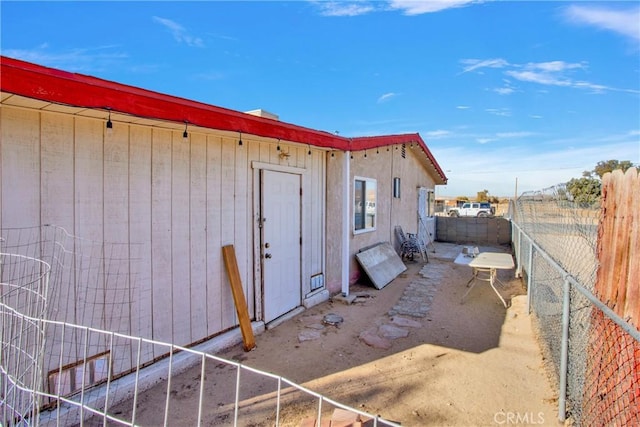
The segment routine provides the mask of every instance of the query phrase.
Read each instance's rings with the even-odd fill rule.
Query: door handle
[[[272,258],[272,255],[269,253],[265,253],[265,256],[264,257],[268,259]]]

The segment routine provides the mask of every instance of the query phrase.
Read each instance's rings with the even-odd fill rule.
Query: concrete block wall
[[[470,243],[477,244],[507,244],[511,242],[511,224],[507,219],[500,217],[487,217],[483,218],[471,217],[452,217],[436,216],[436,234],[435,241],[464,244]]]

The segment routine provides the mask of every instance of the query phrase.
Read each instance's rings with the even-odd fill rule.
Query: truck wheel
[[[452,217],[458,217],[459,215],[457,211],[453,211],[449,213],[449,216]]]
[[[488,214],[485,212],[479,212],[477,215],[477,217],[488,217]]]

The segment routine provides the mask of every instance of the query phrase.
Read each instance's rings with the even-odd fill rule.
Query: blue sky
[[[516,191],[540,190],[579,176],[601,160],[616,159],[640,163],[640,6],[639,2],[495,1],[330,1],[68,2],[21,2],[4,0],[1,4],[1,54],[69,71],[77,72],[240,111],[261,108],[279,115],[280,120],[349,137],[419,132],[448,176],[449,185],[437,188],[437,195],[472,195],[485,189],[495,196],[512,196]]]

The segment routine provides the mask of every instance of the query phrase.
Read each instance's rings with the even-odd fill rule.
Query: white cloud
[[[624,92],[638,94],[640,90],[634,89],[623,89],[572,78],[572,74],[588,69],[588,62],[567,62],[558,60],[533,63],[519,64],[509,63],[506,59],[495,58],[493,59],[465,59],[459,60],[463,67],[461,74],[473,71],[482,72],[478,70],[487,68],[498,69],[505,69],[501,72],[510,78],[521,81],[546,86],[570,87],[576,89],[589,90],[595,93],[602,93],[612,91]],[[503,87],[490,90],[502,95],[508,95],[516,91],[509,81],[504,79],[505,83]]]
[[[389,3],[392,9],[402,10],[405,15],[415,15],[438,12],[446,9],[462,7],[478,2],[474,0],[391,0]]]
[[[457,106],[456,108],[462,110],[470,109],[470,107],[469,106],[459,105],[461,106]]]
[[[451,132],[447,130],[437,130],[433,131],[429,131],[425,133],[425,136],[429,139],[438,139],[445,138],[451,135]]]
[[[154,16],[153,19],[154,22],[158,23],[168,29],[171,33],[174,39],[179,43],[183,43],[189,46],[194,47],[203,47],[205,42],[200,38],[189,35],[185,28],[179,24],[169,19]]]
[[[497,88],[493,89],[493,91],[501,95],[508,95],[514,92],[515,91],[513,88],[509,87],[504,87],[500,88]]]
[[[334,16],[338,17],[343,16],[357,16],[367,14],[376,10],[373,6],[364,2],[349,2],[327,1],[315,1],[314,3],[320,10],[320,14],[324,16]]]
[[[464,67],[462,73],[473,71],[482,68],[504,68],[510,64],[505,60],[500,58],[494,59],[488,59],[484,60],[474,59],[464,59],[459,62],[468,65]]]
[[[544,72],[561,72],[566,70],[577,69],[584,69],[588,66],[585,62],[579,63],[569,63],[562,61],[547,61],[549,62],[532,63],[528,63],[523,67],[527,69],[540,70]]]
[[[378,103],[382,103],[387,101],[394,97],[396,97],[398,94],[391,92],[389,93],[383,94],[383,95],[379,97],[377,101]]]
[[[527,137],[535,135],[535,133],[533,132],[523,131],[520,131],[516,132],[500,132],[495,135],[499,138],[520,138]]]
[[[630,7],[626,9],[617,9],[595,6],[573,5],[565,9],[565,16],[570,20],[577,23],[589,25],[616,33],[630,39],[640,46],[640,7]]]
[[[496,116],[509,117],[511,116],[511,110],[507,108],[499,108],[501,109],[493,108],[487,108],[489,109],[485,109],[485,111]]]
[[[531,82],[540,84],[544,85],[565,86],[571,86],[571,81],[561,76],[558,76],[554,74],[545,72],[538,72],[529,70],[523,71],[512,71],[506,71],[505,74],[518,80],[527,82]]]
[[[484,144],[488,143],[492,141],[494,141],[494,139],[490,138],[477,138],[476,141],[480,144]]]

